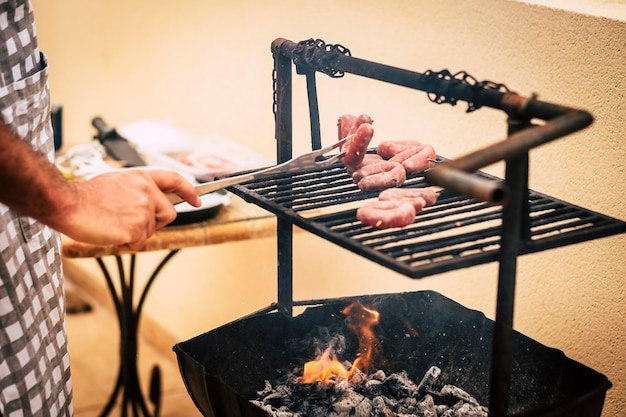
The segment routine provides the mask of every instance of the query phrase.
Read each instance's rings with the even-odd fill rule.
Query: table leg
[[[136,306],[134,301],[135,285],[135,272],[136,254],[130,254],[130,266],[126,269],[121,255],[116,256],[119,284],[119,289],[117,289],[109,271],[101,257],[96,259],[103,274],[114,304],[120,331],[120,361],[116,383],[108,401],[100,416],[104,417],[109,415],[121,394],[121,416],[126,417],[130,408],[133,417],[143,416],[159,417],[161,402],[161,376],[159,367],[155,365],[152,370],[148,398],[152,404],[152,414],[148,409],[147,403],[141,391],[137,365],[138,351],[138,328],[141,312],[149,290],[162,269],[179,250],[171,250],[156,267],[141,291]]]

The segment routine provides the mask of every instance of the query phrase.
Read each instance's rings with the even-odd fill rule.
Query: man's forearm
[[[19,139],[0,122],[0,202],[22,213],[37,219],[41,219],[48,216],[51,210],[58,210],[61,199],[55,197],[60,197],[68,192],[69,184],[54,165],[49,162],[47,158],[31,149],[29,145]]]

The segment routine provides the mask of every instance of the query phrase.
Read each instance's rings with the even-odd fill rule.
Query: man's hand
[[[71,183],[70,192],[63,196],[65,203],[61,209],[41,220],[57,230],[78,241],[102,245],[112,245],[131,250],[140,250],[148,238],[157,230],[172,222],[176,217],[176,210],[164,193],[174,193],[179,195],[192,205],[198,207],[201,202],[193,186],[179,174],[170,171],[133,169],[102,174],[86,182]]]

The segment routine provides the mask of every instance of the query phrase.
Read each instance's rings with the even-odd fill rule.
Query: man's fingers
[[[194,207],[200,207],[202,203],[195,189],[192,184],[179,174],[171,171],[153,170],[148,171],[148,173],[152,178],[155,183],[160,190],[165,193],[174,193],[178,195]]]
[[[164,227],[176,219],[177,213],[175,209],[171,204],[165,196],[165,200],[162,205],[156,208],[155,224],[154,225],[156,231]]]

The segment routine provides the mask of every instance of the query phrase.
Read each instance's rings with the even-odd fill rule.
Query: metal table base
[[[168,252],[154,269],[145,285],[141,290],[137,302],[135,302],[135,286],[136,254],[127,255],[130,259],[129,263],[126,268],[121,254],[116,256],[118,288],[115,284],[110,272],[102,258],[95,258],[104,276],[106,283],[114,304],[120,331],[120,359],[117,379],[109,399],[100,416],[108,416],[121,397],[121,417],[131,415],[135,417],[142,416],[159,417],[161,402],[161,373],[158,365],[154,365],[151,373],[147,398],[151,404],[152,411],[149,410],[148,402],[142,392],[138,369],[138,330],[141,313],[149,290],[156,278],[163,268],[180,250],[176,249]]]

